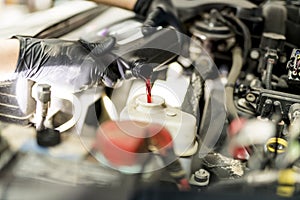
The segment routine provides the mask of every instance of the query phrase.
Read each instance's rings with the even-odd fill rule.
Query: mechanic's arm
[[[174,27],[181,32],[183,31],[182,26],[178,19],[177,11],[173,5],[171,0],[92,0],[96,2],[119,7],[131,10],[140,15],[146,17],[142,31],[144,35],[149,35],[156,31],[156,27],[170,25]]]
[[[146,20],[147,26],[160,26],[163,20],[158,18],[164,17],[157,13],[157,8],[160,8],[165,14],[176,15],[176,11],[174,9],[170,0],[92,0],[96,2],[119,7],[130,10],[134,10],[137,13],[144,16],[148,15]],[[16,65],[17,60],[19,52],[19,44],[17,40],[0,40],[0,73],[7,72],[13,72]],[[169,20],[169,17],[165,17],[165,20]]]
[[[13,73],[17,64],[19,52],[19,41],[15,39],[9,39],[5,40],[0,40],[0,81],[4,75],[7,74]]]
[[[50,39],[42,40],[26,37],[20,37],[16,39],[6,40],[0,40],[0,80],[4,79],[4,74],[15,72],[15,75],[47,83],[60,84],[60,83],[75,87],[75,91],[81,85],[92,85],[101,82],[108,86],[114,86],[116,81],[120,78],[118,70],[112,70],[108,68],[109,61],[114,59],[110,56],[93,56],[86,47],[88,46],[76,41],[63,41],[58,39],[52,40]],[[147,17],[144,24],[143,33],[146,35],[156,31],[156,26],[172,25],[177,28],[180,23],[176,19],[177,13],[170,0],[96,0],[100,3],[105,3],[133,10],[138,14],[142,15]],[[91,45],[92,51],[100,53],[112,45],[112,41],[108,41],[95,46]]]
[[[135,5],[137,1],[138,0],[93,0],[94,2],[101,3],[109,5],[118,7],[123,8],[129,10],[133,10]]]
[[[114,88],[121,78],[121,74],[122,66],[118,66],[116,62],[118,58],[109,52],[114,46],[116,40],[112,37],[107,37],[102,39],[95,43],[89,43],[82,40],[70,41],[58,39],[42,39],[20,36],[15,36],[14,39],[0,40],[0,81],[13,80],[17,78],[23,78],[32,80],[39,83],[44,83],[74,92],[97,85],[103,85]]]

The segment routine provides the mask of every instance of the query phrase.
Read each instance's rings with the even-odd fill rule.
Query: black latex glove
[[[144,35],[148,35],[153,33],[159,25],[160,26],[166,26],[170,25],[172,26],[181,32],[183,31],[181,24],[178,20],[178,16],[177,11],[170,0],[138,0],[136,4],[135,3],[134,11],[138,14],[146,17],[146,19],[143,25],[142,31]]]
[[[96,85],[103,84],[109,87],[114,87],[115,85],[121,77],[118,65],[117,67],[116,57],[109,52],[113,47],[115,43],[115,39],[111,37],[106,38],[96,43],[89,43],[81,40],[79,41],[68,41],[57,39],[39,39],[27,37],[17,36],[16,37],[20,42],[20,53],[18,63],[15,71],[18,77],[26,78],[41,83],[45,83],[54,86],[70,90],[74,92]]]

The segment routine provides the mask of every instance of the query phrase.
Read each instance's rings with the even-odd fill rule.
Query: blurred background
[[[23,16],[30,13],[41,11],[48,9],[52,7],[57,6],[63,3],[65,3],[73,0],[0,0],[0,27],[2,27],[10,25],[22,19]]]

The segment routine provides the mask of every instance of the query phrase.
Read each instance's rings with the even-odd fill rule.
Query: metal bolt
[[[251,93],[248,93],[246,96],[246,100],[249,102],[254,102],[256,99],[255,95]]]
[[[282,63],[286,63],[287,61],[287,60],[286,56],[282,55],[279,59],[280,62]]]
[[[198,186],[207,186],[209,183],[210,174],[207,170],[203,169],[200,169],[194,173],[191,177],[190,182],[189,180],[190,184]]]
[[[51,86],[46,84],[39,84],[37,87],[37,93],[36,112],[36,128],[39,132],[40,131],[45,129],[44,122],[46,118],[48,112],[48,108],[50,103],[51,92],[50,90]]]
[[[51,86],[47,84],[40,84],[37,86],[38,92],[45,92],[50,91]]]
[[[42,102],[42,103],[46,103],[50,101],[51,92],[50,90],[51,86],[46,84],[39,84],[37,87],[37,94],[38,100]]]
[[[196,181],[200,183],[206,183],[209,179],[209,172],[204,169],[201,169],[197,171],[196,170],[194,178],[195,180]]]
[[[259,51],[255,49],[253,49],[250,53],[250,58],[254,60],[255,60],[259,59],[260,55]]]

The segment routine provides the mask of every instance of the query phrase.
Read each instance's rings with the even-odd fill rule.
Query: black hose
[[[211,14],[219,20],[225,25],[229,27],[235,34],[239,34],[239,33],[235,26],[230,22],[226,19],[224,17],[231,19],[233,22],[241,28],[244,39],[243,56],[243,63],[244,65],[246,61],[249,53],[249,51],[252,47],[251,33],[250,32],[248,28],[240,19],[233,15],[223,15],[218,11],[214,9],[214,10],[211,11]]]
[[[234,87],[242,68],[243,64],[242,51],[240,47],[235,47],[232,52],[232,60],[233,58],[232,66],[230,72],[228,76],[228,81],[225,89],[226,99],[226,105],[228,117],[230,121],[234,120],[234,119],[238,118],[238,112],[235,106],[234,101],[233,92],[234,94]]]
[[[269,58],[267,62],[266,72],[265,83],[266,89],[271,90],[272,88],[272,73],[274,64],[273,63]]]
[[[241,29],[243,34],[244,39],[243,58],[243,63],[245,63],[247,59],[249,52],[252,46],[251,35],[251,34],[248,28],[240,19],[233,15],[229,15],[226,17],[228,17],[234,21]]]

